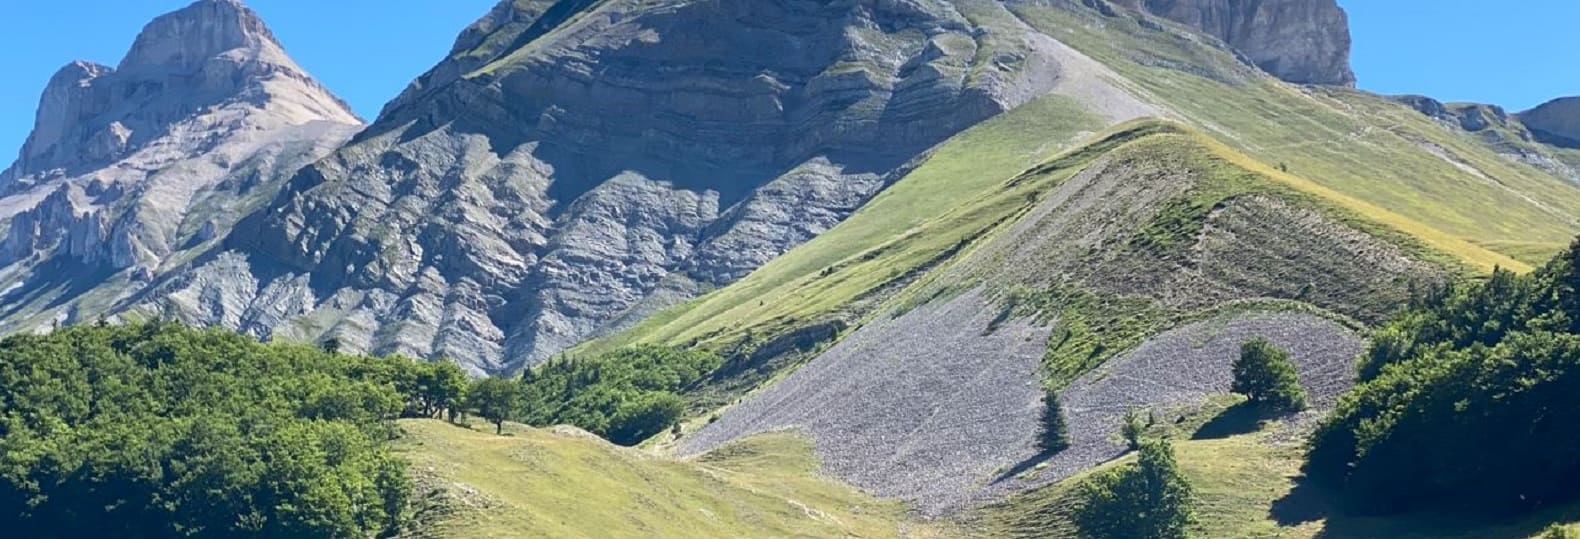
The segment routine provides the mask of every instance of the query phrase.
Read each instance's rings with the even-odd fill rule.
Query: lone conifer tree
[[[1054,453],[1064,450],[1070,446],[1068,427],[1061,400],[1057,391],[1050,389],[1046,389],[1043,398],[1043,408],[1041,422],[1041,431],[1038,441],[1039,448],[1045,452]]]

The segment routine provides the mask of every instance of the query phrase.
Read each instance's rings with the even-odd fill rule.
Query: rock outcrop
[[[1568,97],[1553,100],[1528,111],[1519,114],[1520,119],[1539,141],[1556,146],[1571,148],[1580,148],[1580,97]]]
[[[1117,4],[1143,11],[1192,27],[1220,39],[1243,54],[1258,67],[1282,79],[1293,83],[1353,86],[1356,80],[1349,63],[1351,44],[1347,15],[1335,0],[1111,0]]]
[[[257,16],[235,0],[203,0],[150,22],[141,32],[125,58],[115,68],[84,61],[70,63],[52,77],[41,98],[35,126],[14,164],[0,174],[0,286],[7,288],[4,330],[25,329],[29,316],[74,301],[112,274],[122,274],[118,285],[104,289],[95,299],[101,311],[107,299],[132,295],[165,262],[199,246],[270,196],[288,174],[327,153],[360,129],[361,121],[341,102],[293,62]],[[64,289],[58,286],[65,279],[73,285]]]
[[[168,278],[137,307],[263,335],[311,340],[335,337],[349,349],[456,359],[476,371],[509,371],[543,359],[574,343],[733,279],[836,224],[900,174],[923,151],[961,130],[1050,90],[1061,74],[1046,37],[1033,32],[996,2],[972,0],[715,1],[507,0],[460,35],[450,55],[387,105],[376,122],[340,151],[296,175],[267,209],[252,214],[222,241],[229,252],[203,260]]]

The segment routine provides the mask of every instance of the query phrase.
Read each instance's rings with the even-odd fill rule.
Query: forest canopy
[[[400,379],[414,379],[420,364],[407,359],[338,355],[313,346],[261,343],[250,337],[219,330],[195,330],[176,324],[155,322],[125,326],[71,327],[44,336],[22,335],[0,340],[0,528],[17,537],[344,537],[373,535],[397,526],[410,489],[405,466],[386,446],[394,431],[393,420],[410,407],[424,405],[396,389]]]

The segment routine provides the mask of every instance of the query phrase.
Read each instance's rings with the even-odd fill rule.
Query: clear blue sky
[[[1572,27],[1580,18],[1580,2],[1573,0],[1518,0],[1510,3],[1481,0],[1339,0],[1350,12],[1355,42],[1354,63],[1362,88],[1382,93],[1423,93],[1440,99],[1489,102],[1520,111],[1556,96],[1580,94],[1580,70],[1572,63],[1580,46],[1580,32]],[[486,12],[497,0],[249,0],[249,4],[264,17],[294,58],[365,117],[371,117],[410,80],[438,61],[463,27]],[[185,6],[190,0],[29,0],[6,2],[0,28],[0,69],[8,78],[0,88],[0,168],[10,163],[31,127],[38,96],[49,75],[70,60],[84,59],[112,65],[119,60],[143,24],[158,14]]]

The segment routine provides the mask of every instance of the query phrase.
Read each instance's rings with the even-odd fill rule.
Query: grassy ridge
[[[1101,18],[1096,13],[1018,3],[1011,8],[1032,25],[1114,68],[1157,102],[1263,164],[1283,164],[1291,173],[1342,195],[1422,224],[1425,230],[1494,249],[1508,248],[1513,241],[1523,246],[1503,252],[1531,262],[1552,255],[1580,229],[1575,217],[1580,214],[1580,191],[1570,183],[1496,154],[1471,136],[1449,130],[1404,105],[1366,93],[1343,89],[1295,87],[1245,70],[1229,53],[1195,44],[1172,33],[1150,30],[1126,18]],[[1497,219],[1487,219],[1488,208],[1498,208]]]
[[[789,434],[765,435],[727,446],[694,462],[677,461],[616,447],[589,435],[562,433],[506,424],[506,436],[495,436],[490,429],[473,430],[435,420],[411,420],[400,423],[407,435],[396,447],[410,461],[419,488],[429,490],[429,508],[417,516],[421,526],[409,535],[429,537],[602,537],[606,538],[691,537],[897,537],[903,528],[908,536],[927,537],[942,527],[908,523],[901,503],[876,499],[819,476],[809,442]]]

